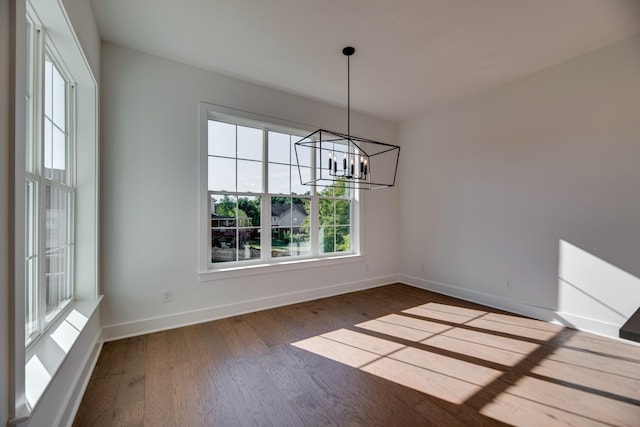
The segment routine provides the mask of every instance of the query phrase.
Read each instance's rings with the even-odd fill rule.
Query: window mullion
[[[263,186],[262,208],[261,223],[261,234],[262,260],[267,263],[271,263],[271,256],[272,252],[271,247],[271,197],[269,191],[269,153],[268,146],[269,142],[268,133],[270,132],[265,127],[263,130]]]
[[[45,288],[46,284],[46,278],[45,274],[46,268],[46,250],[45,246],[46,234],[46,221],[45,217],[46,205],[46,189],[44,180],[41,175],[38,180],[37,188],[38,193],[37,224],[37,233],[36,231],[38,252],[39,253],[35,287],[36,293],[38,312],[38,319],[36,323],[38,326],[38,336],[45,326],[46,306],[46,292]]]
[[[310,229],[311,239],[311,255],[316,257],[320,253],[319,248],[319,218],[318,214],[319,206],[318,200],[317,187],[312,186],[311,197],[311,219],[310,223],[311,231]],[[311,151],[311,174],[313,182],[315,182],[317,173],[316,166],[316,148]]]
[[[45,96],[44,77],[45,69],[44,65],[45,57],[45,33],[40,27],[37,31],[35,50],[36,61],[34,65],[35,81],[34,90],[36,131],[34,137],[34,157],[36,165],[34,172],[37,176],[37,203],[36,233],[37,251],[39,255],[37,262],[37,269],[34,286],[37,310],[37,328],[36,337],[40,335],[45,325],[46,307],[45,303],[46,293],[44,288],[46,283],[45,274],[46,265],[45,246],[46,224],[45,216],[46,204],[46,189],[43,177],[44,171],[44,104]]]

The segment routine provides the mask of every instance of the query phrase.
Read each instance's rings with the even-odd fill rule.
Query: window
[[[357,248],[353,243],[355,193],[340,182],[331,186],[321,187],[302,186],[301,178],[308,182],[321,166],[309,147],[299,147],[296,154],[295,143],[306,136],[306,132],[275,125],[217,116],[207,116],[206,165],[208,234],[207,239],[207,266],[267,264],[278,261],[332,256],[357,253]]]
[[[74,293],[73,271],[74,249],[74,204],[75,198],[73,160],[73,135],[74,87],[56,54],[54,46],[31,20],[27,19],[26,145],[25,152],[25,345],[32,343],[73,299]]]
[[[15,181],[23,184],[15,189],[13,203],[15,234],[14,251],[19,258],[24,254],[24,268],[16,269],[14,288],[15,307],[10,314],[16,327],[10,344],[9,403],[16,418],[9,420],[9,424],[18,424],[31,415],[46,392],[53,403],[66,393],[66,383],[57,373],[66,361],[70,363],[92,353],[93,343],[92,337],[99,338],[99,323],[94,316],[101,300],[98,294],[98,151],[98,87],[90,60],[84,53],[62,2],[16,2],[15,14],[11,19],[18,31],[15,42],[15,70],[25,78],[16,78],[15,90],[22,95],[15,99],[16,125],[24,119],[24,129],[14,128],[16,143],[13,153]]]

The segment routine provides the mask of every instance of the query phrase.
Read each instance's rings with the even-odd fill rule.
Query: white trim
[[[13,73],[11,77],[13,85],[13,123],[8,123],[11,143],[14,147],[13,170],[13,181],[9,181],[13,186],[13,210],[8,214],[13,228],[13,235],[11,241],[14,246],[8,250],[11,257],[9,262],[13,262],[12,277],[9,286],[13,287],[13,297],[9,302],[10,329],[9,333],[10,339],[8,353],[10,357],[9,380],[4,384],[8,384],[9,402],[9,416],[19,420],[28,415],[25,391],[25,280],[25,215],[24,208],[25,194],[24,190],[25,186],[26,96],[26,1],[12,1],[8,9],[12,15],[9,19],[10,27],[9,31],[15,31],[11,38],[15,43],[9,52],[10,62],[13,66]]]
[[[262,274],[270,274],[302,269],[326,267],[326,266],[351,263],[359,262],[363,260],[363,255],[351,254],[317,258],[310,258],[302,259],[298,258],[288,259],[281,261],[274,261],[274,258],[269,264],[257,264],[237,266],[204,271],[199,273],[199,282],[208,282],[218,280]]]
[[[105,342],[196,324],[237,315],[273,308],[296,303],[348,293],[382,286],[396,282],[397,276],[392,275],[351,282],[325,287],[264,297],[235,303],[163,316],[144,319],[139,321],[127,322],[103,327],[103,337]]]
[[[77,375],[73,382],[74,386],[66,395],[64,409],[58,416],[58,420],[54,425],[71,427],[76,415],[87,387],[102,350],[103,344],[101,333],[101,329],[99,329],[100,333],[95,337],[91,352],[87,354],[83,364],[83,369],[79,370]]]
[[[53,383],[60,368],[65,362],[68,356],[73,350],[77,341],[86,329],[86,326],[98,312],[98,310],[102,296],[94,300],[76,301],[72,303],[58,316],[32,345],[26,354],[26,359],[27,363],[33,357],[37,357],[46,369],[50,377],[45,387],[37,397],[36,402],[26,402],[30,407],[30,412],[34,412],[38,408],[38,404],[43,396],[47,393],[49,386]],[[69,344],[68,350],[61,349],[60,344],[56,344],[55,334],[59,327],[67,322],[70,313],[76,311],[86,318],[85,325],[79,328],[75,325],[77,333]],[[29,387],[29,378],[27,374],[25,377],[25,390],[28,391]]]
[[[503,310],[513,313],[579,330],[601,335],[627,343],[632,341],[620,339],[618,333],[620,326],[594,319],[587,318],[577,315],[553,310],[548,308],[532,305],[506,298],[460,287],[405,275],[398,275],[398,282],[422,289]]]

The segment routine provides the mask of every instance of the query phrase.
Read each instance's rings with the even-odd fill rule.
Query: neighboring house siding
[[[272,226],[300,226],[308,215],[303,208],[297,205],[293,205],[293,209],[288,209],[283,212],[277,216],[272,216]]]

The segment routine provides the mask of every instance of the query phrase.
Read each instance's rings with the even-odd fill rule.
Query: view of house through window
[[[303,257],[352,252],[353,208],[353,192],[341,182],[325,187],[302,186],[301,179],[309,181],[321,166],[319,160],[313,158],[314,151],[306,147],[298,148],[297,158],[294,143],[304,137],[304,132],[283,132],[279,130],[209,119],[207,154],[210,231],[210,263],[251,261],[261,262],[288,257]]]

